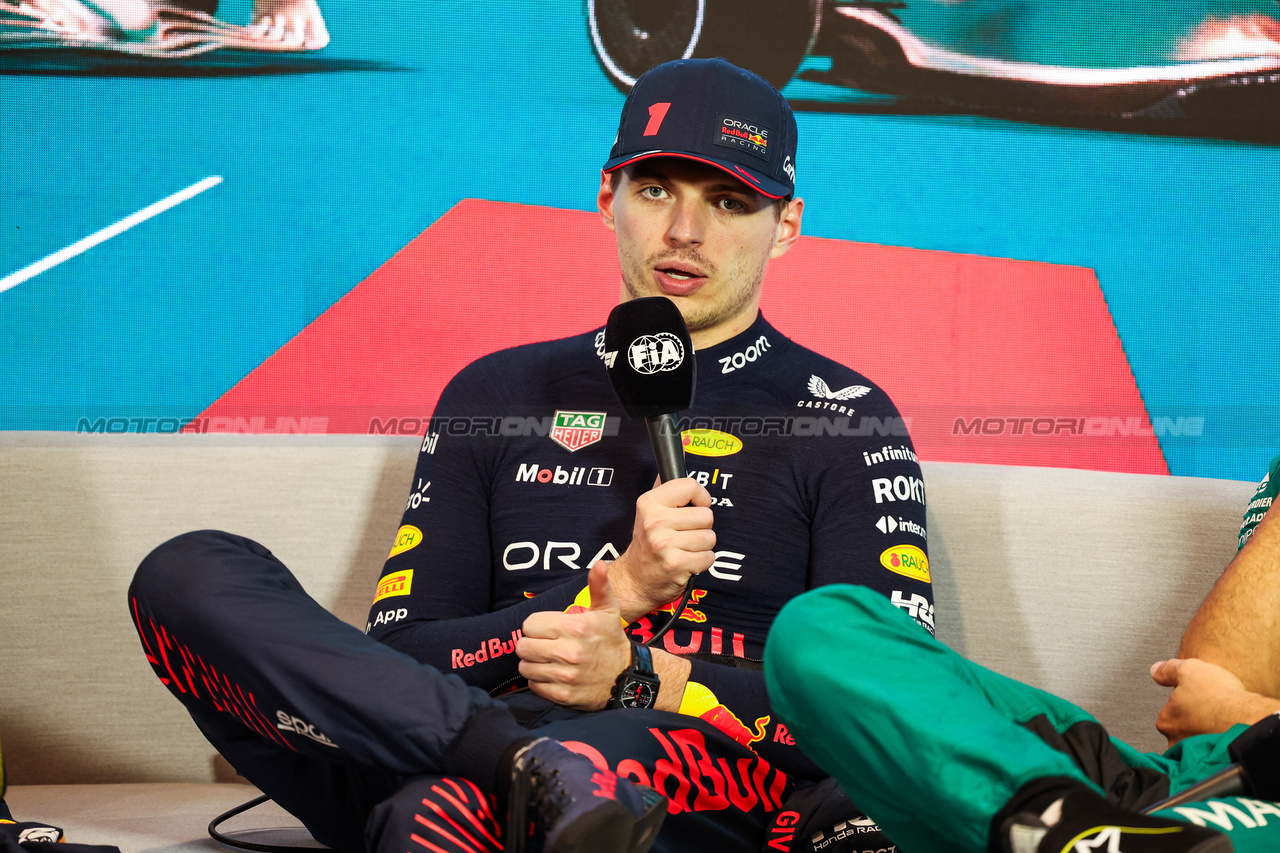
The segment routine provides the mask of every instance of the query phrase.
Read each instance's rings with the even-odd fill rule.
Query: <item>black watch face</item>
[[[625,684],[619,698],[621,706],[629,708],[651,708],[656,696],[653,686],[646,682],[631,680]]]

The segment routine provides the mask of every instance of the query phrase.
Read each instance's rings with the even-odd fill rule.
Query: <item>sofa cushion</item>
[[[250,785],[229,783],[141,783],[115,784],[23,785],[10,787],[5,798],[17,821],[40,821],[62,828],[67,842],[118,846],[122,853],[168,853],[227,850],[208,837],[207,826],[214,817],[257,796],[261,793]],[[226,822],[219,831],[233,838],[263,844],[320,847],[294,818],[270,801]]]

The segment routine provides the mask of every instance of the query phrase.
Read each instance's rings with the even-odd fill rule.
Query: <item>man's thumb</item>
[[[1150,671],[1152,679],[1160,685],[1168,687],[1176,687],[1178,683],[1178,672],[1181,662],[1178,658],[1165,661],[1159,661],[1153,664]]]
[[[588,581],[588,587],[590,594],[591,605],[590,610],[595,611],[611,611],[616,613],[620,611],[620,606],[616,600],[608,577],[609,563],[601,559],[590,567]]]

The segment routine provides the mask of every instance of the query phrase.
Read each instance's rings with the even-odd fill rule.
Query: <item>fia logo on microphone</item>
[[[627,349],[628,362],[635,372],[648,375],[677,368],[684,362],[684,346],[677,336],[668,332],[660,332],[653,335],[644,335],[636,338]]]

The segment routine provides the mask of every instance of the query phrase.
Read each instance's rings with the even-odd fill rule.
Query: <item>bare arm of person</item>
[[[1280,700],[1280,514],[1272,507],[1265,515],[1252,538],[1239,552],[1215,584],[1186,629],[1179,650],[1179,658],[1195,658],[1224,667],[1238,677],[1247,691]]]
[[[1271,714],[1280,712],[1280,701],[1248,690],[1239,678],[1226,668],[1203,660],[1179,658],[1155,663],[1151,669],[1152,678],[1160,685],[1175,688],[1157,718],[1157,729],[1168,738],[1170,746],[1184,738],[1199,734],[1222,732],[1237,724],[1253,724]]]

